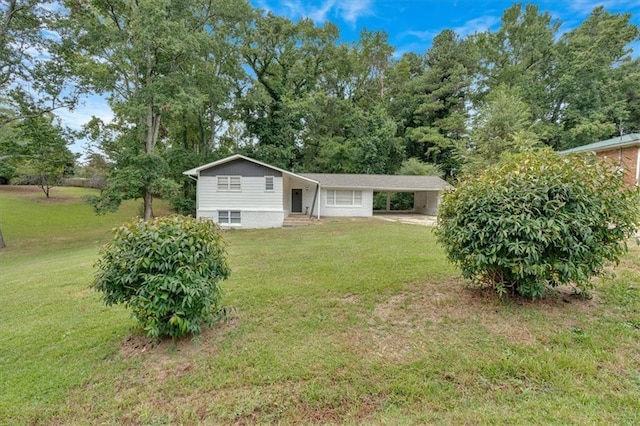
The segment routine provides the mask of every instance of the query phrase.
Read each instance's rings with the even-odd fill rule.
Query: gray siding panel
[[[242,159],[238,159],[207,169],[200,171],[200,176],[215,176],[219,175],[228,176],[234,176],[257,177],[267,176],[282,177],[282,172],[251,162]]]

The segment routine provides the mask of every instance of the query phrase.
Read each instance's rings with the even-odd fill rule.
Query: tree
[[[333,47],[316,89],[304,104],[307,114],[304,119],[304,128],[301,132],[301,168],[306,171],[354,173],[394,173],[403,159],[403,148],[400,141],[396,136],[396,125],[384,105],[386,95],[385,74],[393,48],[389,45],[386,34],[362,30],[359,41],[353,45],[341,44]]]
[[[402,162],[402,164],[398,172],[399,175],[413,175],[430,176],[434,176],[443,177],[443,172],[438,165],[431,163],[425,163],[414,157],[412,157]]]
[[[603,274],[607,262],[617,262],[626,250],[625,240],[635,233],[640,222],[640,192],[638,188],[626,189],[622,175],[615,164],[600,161],[593,155],[562,157],[548,149],[512,155],[477,175],[460,182],[455,191],[445,194],[439,209],[439,218],[436,233],[450,260],[460,266],[463,276],[478,284],[492,287],[500,294],[510,293],[532,298],[540,298],[549,287],[572,284],[583,290],[590,289],[590,278]]]
[[[563,35],[558,42],[558,48],[560,60],[558,67],[559,74],[554,110],[562,123],[558,146],[565,149],[609,138],[624,133],[631,115],[633,98],[638,94],[638,61],[632,59],[630,44],[637,39],[640,32],[637,26],[631,23],[631,14],[612,14],[605,11],[603,7],[597,7],[581,25]]]
[[[144,203],[144,216],[147,220],[153,216],[152,205],[153,196],[169,186],[160,171],[167,166],[161,156],[157,155],[156,149],[161,141],[161,123],[174,110],[182,111],[184,105],[204,97],[192,79],[192,71],[206,59],[203,55],[211,53],[210,44],[217,40],[212,36],[220,19],[231,19],[247,7],[246,3],[230,2],[223,0],[191,0],[187,1],[149,0],[126,2],[113,0],[101,1],[83,1],[69,0],[65,2],[70,11],[70,17],[64,22],[65,40],[72,45],[75,53],[72,58],[83,81],[99,93],[107,93],[109,102],[117,118],[120,136],[110,140],[119,146],[114,173],[110,177],[102,199],[93,199],[97,208],[112,210],[118,207],[121,199],[142,196]]]
[[[12,127],[17,120],[32,120],[63,107],[73,108],[81,91],[81,87],[74,85],[69,62],[64,61],[64,47],[55,33],[59,13],[56,7],[51,7],[54,1],[20,0],[10,0],[0,3],[0,104],[0,135],[4,136],[13,131]],[[0,161],[3,167],[7,167],[7,158],[13,158],[17,147],[11,145],[14,139],[5,139],[0,151]],[[53,138],[54,145],[59,145],[59,138]],[[5,246],[0,231],[0,246]],[[35,168],[45,164],[41,160]],[[51,147],[55,152],[58,147]]]
[[[189,334],[201,333],[202,324],[211,324],[225,316],[225,310],[221,304],[220,282],[229,277],[230,273],[223,241],[214,222],[179,216],[171,216],[147,221],[137,221],[123,225],[115,230],[114,239],[102,249],[93,286],[102,293],[105,305],[123,304],[131,309],[148,336],[156,338],[167,336],[179,338]]]
[[[532,122],[529,107],[520,97],[517,88],[509,89],[502,85],[488,95],[486,104],[482,106],[473,120],[473,128],[469,143],[459,143],[458,148],[458,154],[461,160],[463,172],[469,174],[477,173],[481,170],[498,162],[504,154],[520,152],[534,149],[541,146],[536,130],[536,124]]]
[[[238,107],[242,118],[250,135],[257,139],[257,145],[252,154],[260,160],[285,168],[292,168],[298,159],[300,133],[304,126],[303,121],[307,114],[306,101],[315,90],[318,82],[330,58],[334,43],[338,36],[338,28],[330,23],[316,27],[312,20],[304,19],[294,23],[287,19],[269,13],[265,15],[258,15],[252,27],[243,39],[242,54],[246,64],[251,71],[252,86],[245,91],[242,96],[238,96]]]
[[[396,64],[390,90],[389,109],[393,117],[399,122],[398,133],[405,141],[407,156],[416,158],[441,165],[448,176],[452,176],[459,167],[454,155],[456,143],[462,140],[467,133],[466,122],[468,118],[466,103],[468,102],[475,67],[474,52],[469,42],[461,39],[451,30],[445,30],[434,38],[432,46],[421,59],[410,53]]]
[[[72,173],[75,163],[76,156],[67,148],[71,141],[66,138],[62,129],[54,123],[51,116],[41,115],[24,119],[17,124],[13,137],[13,161],[17,170],[17,174],[40,187],[48,199],[51,188],[59,184],[64,176]]]
[[[486,95],[500,87],[518,91],[523,102],[529,105],[532,120],[549,124],[553,124],[558,117],[553,115],[552,110],[553,96],[559,75],[557,71],[559,57],[556,40],[561,24],[558,20],[554,20],[549,12],[540,12],[537,5],[516,3],[503,12],[500,28],[496,32],[487,31],[473,37],[479,57],[479,70],[476,83],[480,92],[476,95],[476,102],[483,101]]]

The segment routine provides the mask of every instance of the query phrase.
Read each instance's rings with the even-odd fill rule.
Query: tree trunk
[[[146,188],[144,195],[144,220],[149,220],[153,218],[152,202],[153,198],[153,197],[150,190]]]
[[[146,122],[147,126],[146,132],[145,149],[146,154],[153,154],[159,131],[160,121],[160,114],[154,114],[154,106],[153,99],[148,101],[147,110]],[[149,220],[153,218],[153,214],[152,205],[153,195],[148,185],[144,190],[143,206],[144,214],[144,220]]]
[[[6,247],[3,237],[2,232],[0,227],[0,249],[1,249]]]

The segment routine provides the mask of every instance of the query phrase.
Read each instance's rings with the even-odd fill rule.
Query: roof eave
[[[184,175],[199,176],[199,173],[203,170],[218,166],[225,163],[239,159],[243,159],[250,162],[266,167],[270,169],[276,170],[284,174],[302,179],[315,184],[319,183],[318,181],[293,173],[275,166],[270,165],[262,162],[245,156],[240,154],[235,154],[230,156],[202,166],[192,169],[183,172]]]

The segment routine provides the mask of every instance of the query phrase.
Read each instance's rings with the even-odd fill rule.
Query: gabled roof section
[[[319,182],[323,187],[334,188],[367,189],[378,191],[420,191],[454,189],[452,186],[442,179],[436,176],[394,175],[352,174],[329,174],[305,173],[301,175]]]
[[[560,152],[560,154],[565,154],[585,152],[596,152],[623,148],[640,145],[640,134],[634,133],[629,134],[589,144],[566,150]]]
[[[287,175],[301,178],[301,179],[309,181],[313,183],[318,183],[318,182],[310,178],[290,172],[286,170],[279,168],[239,154],[234,154],[234,155],[224,158],[220,160],[197,167],[183,172],[184,175],[195,176],[199,176],[200,172],[232,161],[239,160],[243,160],[251,162],[262,166],[271,169],[276,170],[282,173]]]

